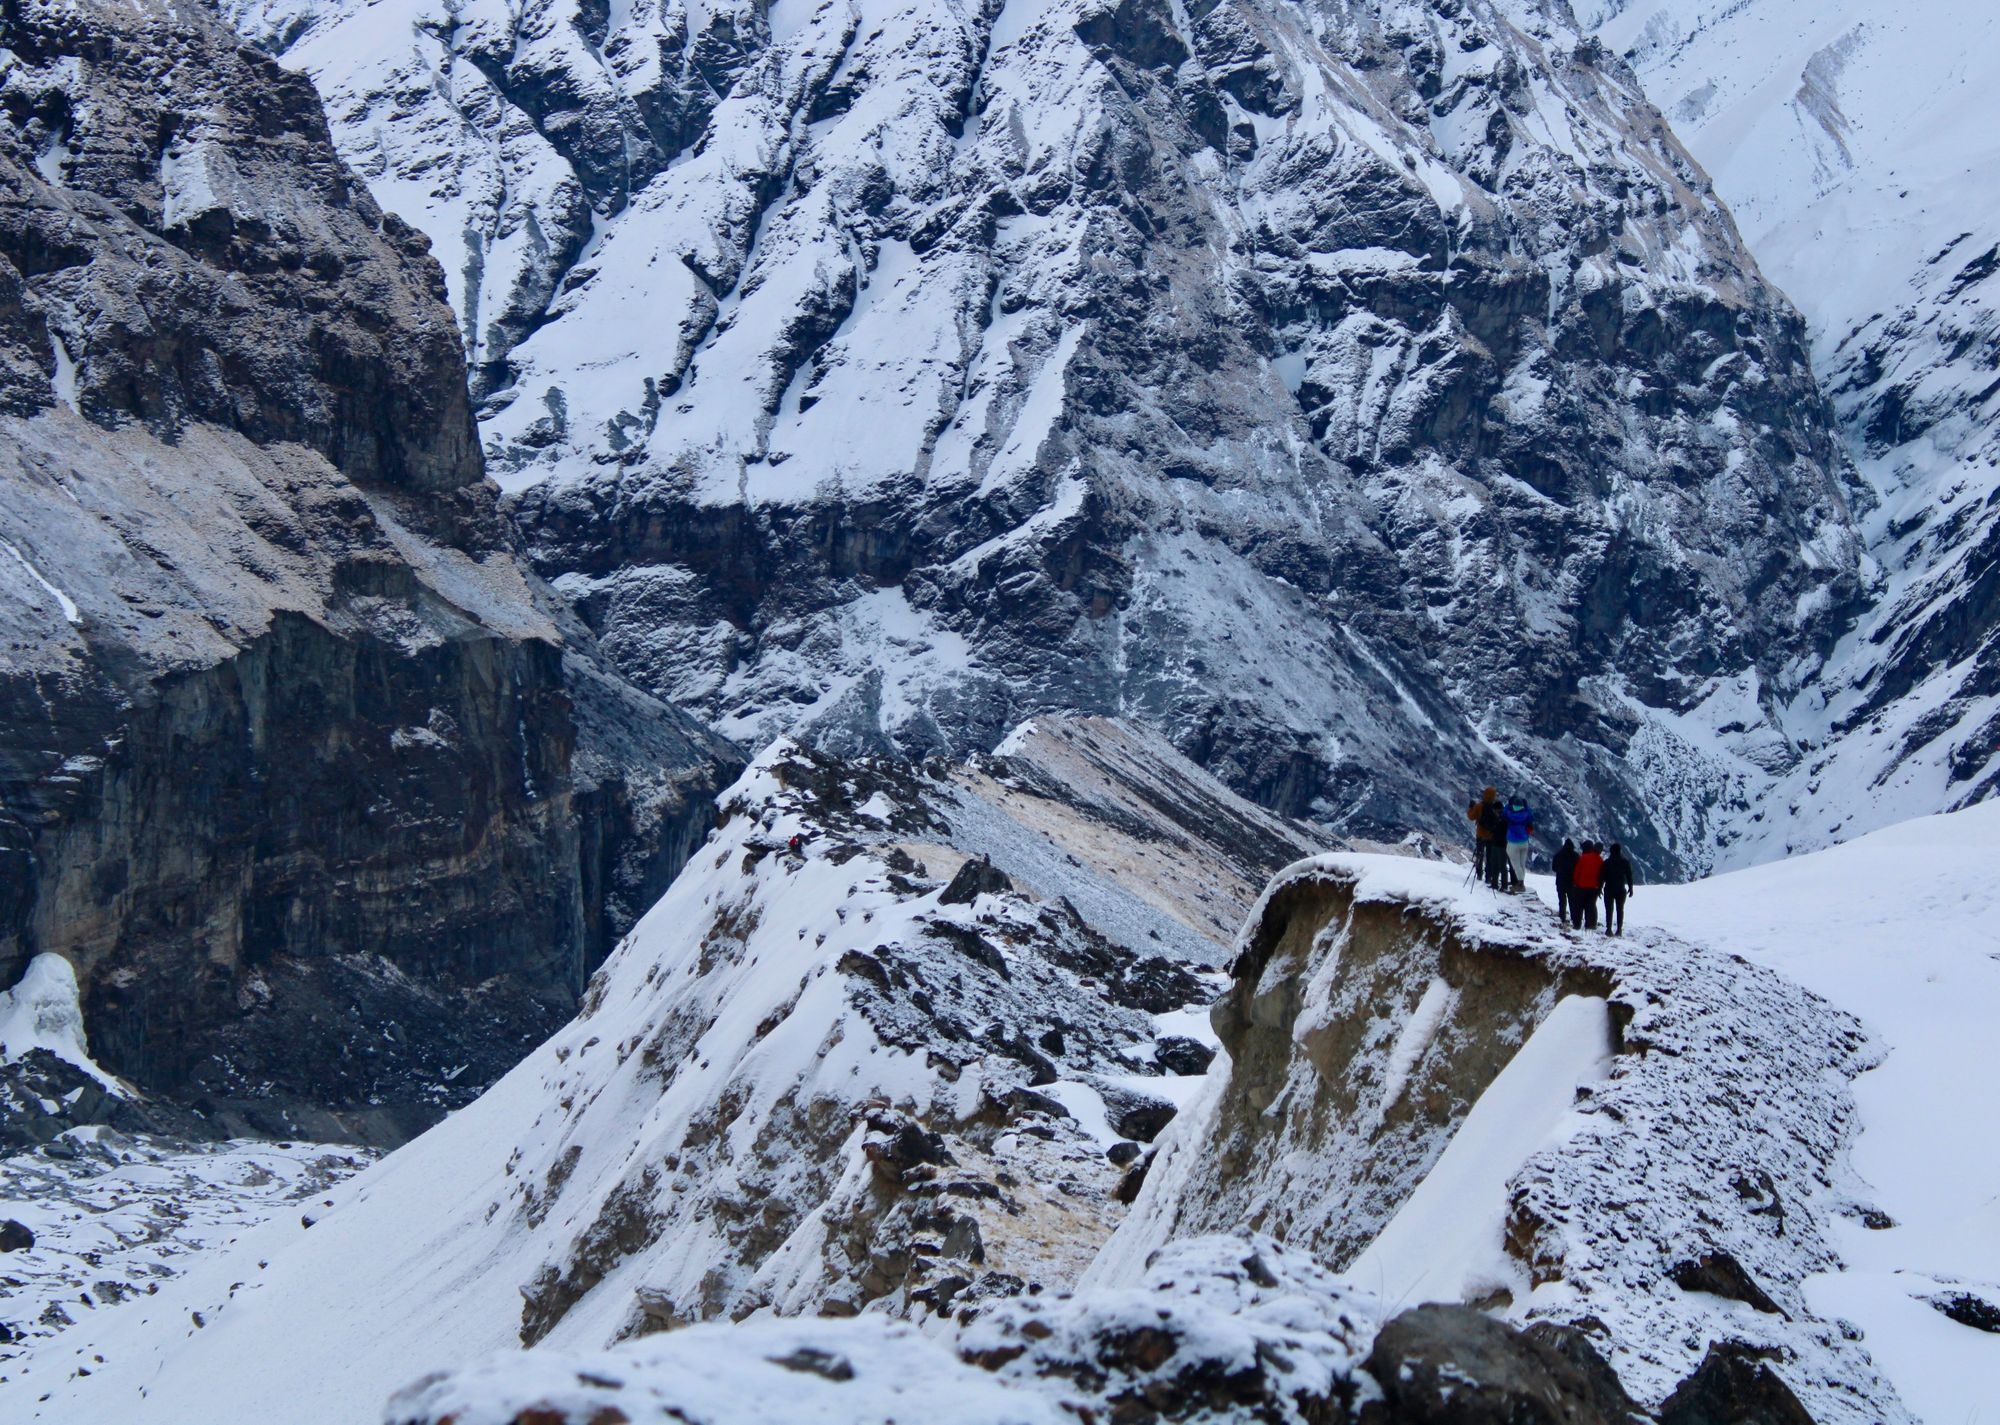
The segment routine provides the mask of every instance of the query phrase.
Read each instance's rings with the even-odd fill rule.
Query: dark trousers
[[[1568,881],[1559,879],[1556,883],[1556,892],[1558,904],[1558,918],[1560,923],[1567,923],[1570,917],[1570,905],[1573,894],[1572,889]]]
[[[1598,891],[1594,888],[1588,889],[1572,888],[1569,894],[1572,928],[1597,928],[1597,911]]]
[[[1622,934],[1624,927],[1624,913],[1627,893],[1622,890],[1605,892],[1604,911],[1604,928],[1608,934]]]
[[[1490,887],[1497,889],[1503,884],[1505,873],[1505,863],[1504,848],[1500,843],[1487,841],[1478,843],[1483,861],[1483,878]]]

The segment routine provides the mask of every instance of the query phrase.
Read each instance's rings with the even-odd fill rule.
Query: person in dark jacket
[[[1489,786],[1468,807],[1468,817],[1475,827],[1475,845],[1474,874],[1476,878],[1490,881],[1488,857],[1499,854],[1494,849],[1498,843],[1494,838],[1487,814],[1489,808],[1497,808],[1499,798],[1496,788]]]
[[[1607,934],[1622,935],[1625,921],[1625,903],[1635,886],[1636,880],[1632,864],[1623,852],[1621,844],[1613,843],[1605,860],[1601,878],[1604,900],[1604,929]]]
[[[1597,842],[1585,841],[1572,873],[1572,886],[1570,897],[1572,929],[1597,928],[1597,907],[1604,860]]]
[[[1505,811],[1497,794],[1485,803],[1481,814],[1480,829],[1485,834],[1487,847],[1485,878],[1489,887],[1498,890],[1503,887],[1507,873],[1505,850],[1507,823]]]
[[[1510,799],[1505,811],[1506,835],[1506,851],[1511,891],[1518,894],[1524,891],[1530,840],[1534,832],[1534,812],[1523,797],[1517,795]]]
[[[1579,854],[1573,840],[1566,837],[1560,849],[1553,856],[1551,865],[1555,880],[1559,922],[1567,924],[1570,913],[1570,901],[1573,873]]]

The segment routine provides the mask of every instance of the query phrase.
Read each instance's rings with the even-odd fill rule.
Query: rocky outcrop
[[[1851,1210],[1843,1155],[1854,1113],[1846,1083],[1872,1062],[1853,1021],[1768,971],[1643,929],[1616,941],[1555,932],[1542,909],[1461,888],[1449,870],[1406,860],[1336,856],[1303,863],[1279,877],[1244,929],[1231,988],[1213,1011],[1225,1055],[1202,1098],[1168,1129],[1130,1215],[1086,1278],[1087,1285],[1137,1280],[1147,1255],[1172,1238],[1237,1226],[1258,1229],[1341,1267],[1346,1279],[1393,1299],[1480,1306],[1522,1327],[1542,1323],[1583,1334],[1642,1406],[1656,1408],[1677,1392],[1710,1399],[1710,1348],[1757,1363],[1823,1424],[1908,1418],[1893,1389],[1840,1324],[1815,1316],[1802,1285],[1833,1266],[1832,1217]]]
[[[1768,710],[1805,680],[1851,614],[1859,579],[1846,469],[1793,312],[1763,280],[1707,186],[1619,59],[1581,37],[1560,4],[1119,4],[868,0],[782,21],[725,7],[413,6],[408,29],[347,0],[260,0],[235,6],[240,25],[327,92],[340,144],[385,200],[463,260],[454,293],[483,376],[482,435],[534,553],[630,675],[753,743],[787,729],[839,750],[986,750],[1023,715],[1055,708],[1140,718],[1242,793],[1356,836],[1458,830],[1463,794],[1490,781],[1497,751],[1554,811],[1612,821],[1656,873],[1703,864],[1715,818],[1797,752]]]
[[[694,1417],[719,1425],[742,1425],[768,1418],[768,1400],[780,1391],[798,1417],[872,1421],[903,1418],[915,1402],[937,1425],[1053,1425],[1062,1421],[1109,1421],[1130,1425],[1619,1425],[1641,1419],[1586,1344],[1563,1351],[1536,1330],[1524,1333],[1461,1308],[1427,1307],[1384,1321],[1391,1307],[1340,1282],[1306,1255],[1245,1235],[1178,1242],[1161,1254],[1140,1286],[1061,1297],[1015,1298],[981,1314],[965,1328],[929,1338],[881,1322],[761,1321],[731,1328],[700,1327],[597,1354],[545,1351],[491,1358],[416,1382],[393,1397],[384,1418],[393,1425],[662,1425]]]
[[[157,10],[107,4],[10,6],[0,33],[0,287],[0,486],[0,981],[46,950],[68,957],[82,979],[97,1054],[118,1073],[179,1096],[261,1101],[262,1127],[298,1132],[291,1109],[347,1113],[320,1128],[396,1139],[487,1082],[568,1014],[588,972],[705,830],[708,798],[735,754],[692,722],[608,675],[586,630],[517,562],[476,442],[457,337],[423,236],[383,213],[334,153],[311,85],[241,44],[200,4]]]

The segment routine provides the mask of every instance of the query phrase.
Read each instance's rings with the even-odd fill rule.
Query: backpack
[[[1486,803],[1479,817],[1479,829],[1486,834],[1488,840],[1498,841],[1504,838],[1507,825],[1507,818],[1499,803],[1495,801]]]

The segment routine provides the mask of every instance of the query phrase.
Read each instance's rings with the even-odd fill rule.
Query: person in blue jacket
[[[1524,891],[1530,839],[1534,831],[1534,813],[1522,796],[1517,795],[1509,800],[1504,812],[1506,823],[1506,850],[1512,889],[1517,894]]]

